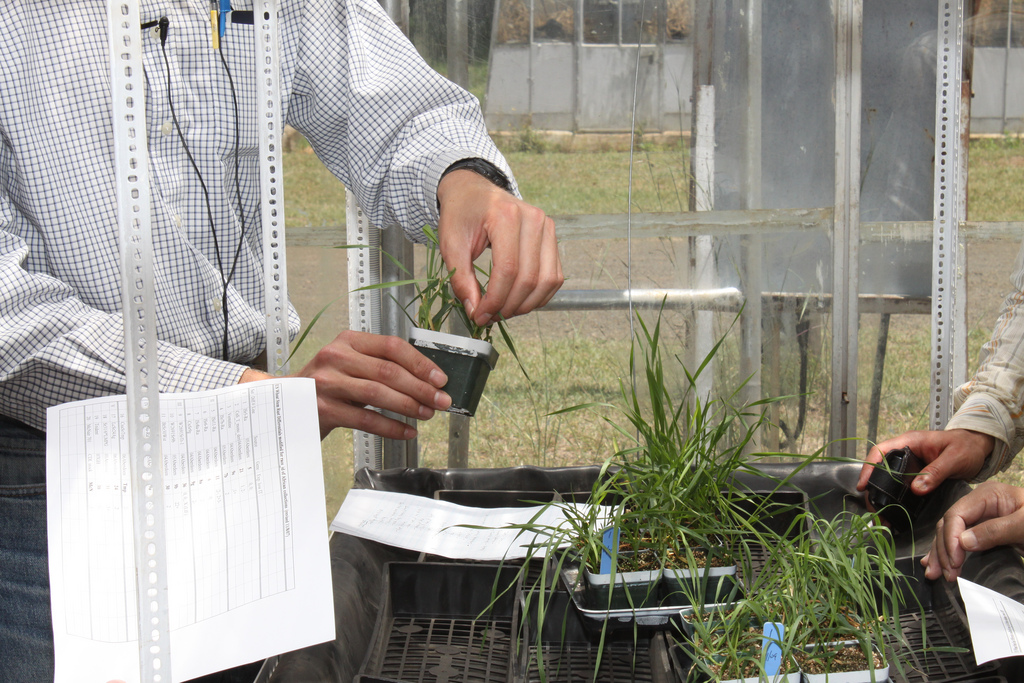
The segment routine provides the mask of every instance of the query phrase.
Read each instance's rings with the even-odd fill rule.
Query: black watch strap
[[[470,170],[484,177],[505,191],[512,192],[512,187],[510,182],[506,175],[492,163],[482,158],[468,158],[457,161],[449,166],[441,176],[442,180],[449,173],[453,171],[463,169]]]

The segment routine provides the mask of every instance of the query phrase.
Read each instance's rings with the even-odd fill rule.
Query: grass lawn
[[[508,353],[498,365],[471,430],[471,467],[499,467],[523,464],[554,466],[599,462],[627,443],[609,422],[621,401],[620,382],[628,381],[629,331],[625,312],[538,313],[510,322],[531,379],[526,379]],[[606,147],[582,151],[544,143],[527,130],[502,145],[519,179],[523,196],[552,215],[626,213],[630,175],[630,152]],[[828,422],[829,316],[810,315],[809,352],[803,364],[791,341],[765,369],[762,390],[779,389],[782,394],[809,393],[808,400],[786,399],[774,417],[788,426],[767,439],[770,446],[777,440],[792,451],[809,452],[824,443]],[[927,316],[893,316],[889,337],[878,432],[880,438],[927,425],[929,327]],[[970,151],[969,219],[979,221],[1024,220],[1024,141],[1018,138],[973,140]],[[286,215],[288,226],[335,226],[344,224],[344,191],[304,143],[285,155]],[[632,201],[634,212],[684,211],[688,205],[688,149],[679,141],[668,145],[641,144],[633,154]],[[994,322],[1017,244],[1012,242],[970,246],[969,277],[985,275],[996,280],[969,280],[969,357],[975,359]],[[289,270],[293,298],[305,321],[330,300],[344,293],[344,251],[321,250],[306,257],[299,272]],[[624,286],[625,244],[581,242],[562,245],[571,288]],[[648,286],[681,287],[686,258],[685,241],[661,240],[636,246],[634,281]],[[334,514],[352,477],[350,433],[339,431],[324,442],[324,460],[328,486],[327,513]],[[859,393],[859,435],[865,432],[879,316],[864,315],[860,332]],[[420,426],[421,463],[432,468],[447,465],[447,418],[442,415]],[[293,362],[300,364],[347,323],[343,299],[324,316]],[[665,323],[671,352],[685,353],[689,331],[684,315]],[[737,382],[736,354],[726,346],[719,371],[725,382]],[[550,412],[584,402],[600,402],[610,407],[559,415]],[[719,315],[718,330],[735,338],[730,315]],[[1024,467],[1015,466],[1002,479],[1024,484]],[[792,318],[780,317],[783,339]],[[807,379],[801,390],[802,371]]]

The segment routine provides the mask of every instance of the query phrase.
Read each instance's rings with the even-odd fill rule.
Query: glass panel
[[[687,37],[693,29],[693,8],[694,0],[668,0],[667,6],[666,32],[668,41],[680,41]]]
[[[583,0],[583,20],[584,42],[589,43],[609,44],[619,42],[620,38],[618,29],[620,16],[618,3],[611,0]]]
[[[534,40],[538,42],[571,42],[574,34],[574,7],[575,3],[571,0],[545,0],[534,4]]]
[[[691,371],[712,342],[725,339],[710,373],[716,395],[730,394],[751,377],[744,398],[791,396],[770,409],[775,428],[763,430],[761,446],[806,453],[826,444],[830,415],[832,285],[835,277],[830,237],[835,175],[834,18],[829,4],[814,0],[751,0],[583,1],[580,38],[574,40],[576,4],[570,0],[469,2],[470,87],[481,99],[488,127],[513,168],[525,199],[557,217],[568,290],[599,291],[586,306],[538,313],[510,321],[529,380],[506,349],[471,428],[471,466],[529,463],[551,465],[601,461],[625,443],[601,416],[615,416],[623,386],[631,392],[630,337],[641,329],[623,305],[601,298],[633,288],[644,323],[658,321],[657,290],[674,296],[662,315],[662,338],[676,393],[682,397],[687,380],[675,358]],[[930,314],[936,7],[932,0],[864,0],[862,66],[860,315],[857,434],[881,438],[926,425]],[[1024,42],[1024,0],[980,2],[971,22],[971,131],[977,133],[1024,132]],[[972,221],[1021,221],[1024,213],[1017,196],[1023,151],[1018,138],[978,139],[971,144],[968,216]],[[971,366],[995,321],[1020,236],[990,229],[968,235]],[[411,22],[413,41],[430,64],[447,73],[446,2],[413,2]],[[293,295],[305,321],[345,287],[333,262],[289,271],[319,285],[292,284]],[[322,182],[306,174],[289,185],[289,225],[321,225],[324,199],[305,190]],[[443,467],[447,457],[447,422],[442,415],[421,427],[423,463]],[[318,323],[325,340],[347,325],[341,300],[335,321]],[[593,401],[614,407],[553,415],[560,408]],[[698,123],[694,102],[710,104],[704,129]],[[302,147],[289,154],[289,169],[310,153]],[[694,162],[705,148],[712,165]]]
[[[968,33],[972,36],[975,48],[996,47],[1005,48],[1008,44],[1012,47],[1024,47],[1024,3],[1019,0],[988,0],[977,4],[977,11],[968,28]]]
[[[927,427],[928,375],[931,346],[930,306],[932,267],[931,231],[935,111],[935,56],[937,16],[935,3],[925,0],[895,4],[874,0],[865,3],[862,93],[861,168],[862,175],[860,268],[859,279],[861,299],[858,387],[858,436],[868,438],[860,450],[866,454],[871,442],[899,434],[908,429]],[[893,230],[886,227],[893,221],[927,221],[920,230]]]
[[[495,41],[500,44],[512,44],[527,43],[529,39],[529,27],[530,3],[525,0],[502,0],[497,4],[500,8]]]
[[[764,429],[760,447],[811,453],[826,442],[829,424],[832,262],[829,215],[834,189],[833,19],[829,6],[814,2],[763,2],[760,13],[739,10],[745,3],[724,12],[713,2],[712,36],[692,35],[698,51],[709,45],[711,61],[707,68],[715,100],[715,151],[714,210],[745,211],[741,223],[770,225],[793,209],[822,209],[823,221],[807,232],[771,226],[746,234],[726,234],[715,237],[720,285],[738,287],[748,294],[744,317],[736,326],[743,348],[740,377],[754,372],[746,398],[794,396],[772,406],[769,416],[778,429]],[[749,292],[763,292],[759,311]]]
[[[621,2],[623,29],[622,42],[628,44],[635,44],[639,42],[648,43],[654,42],[657,30],[658,18],[658,4],[643,0],[630,0]]]

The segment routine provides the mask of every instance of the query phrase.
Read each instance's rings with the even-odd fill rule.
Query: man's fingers
[[[859,475],[857,486],[857,491],[865,491],[869,480],[876,468],[875,466],[882,461],[884,454],[880,447],[884,446],[885,442],[881,444],[876,445],[871,448],[866,458]]]
[[[930,549],[921,560],[921,564],[925,569],[925,577],[930,580],[936,580],[942,576],[942,568],[935,556],[934,550]]]
[[[387,359],[364,356],[352,363],[337,367],[344,376],[339,376],[337,381],[324,388],[324,394],[333,395],[336,399],[359,405],[367,405],[388,410],[416,419],[430,419],[433,410],[446,410],[451,404],[451,398],[433,383],[435,377],[444,379],[444,373],[439,370],[420,370],[415,374],[409,370],[409,366]]]
[[[472,320],[481,326],[529,312],[547,303],[564,281],[552,220],[541,210],[513,196],[471,171],[460,169],[445,175],[438,187],[438,198],[440,207],[439,234],[442,255],[449,270],[456,270],[452,277],[453,292],[463,303]],[[491,251],[492,263],[486,293],[482,294],[471,265],[488,247]]]
[[[339,426],[359,429],[390,438],[409,439],[415,435],[415,430],[399,422],[386,418],[368,407],[378,408],[419,420],[430,419],[436,410],[446,410],[451,404],[451,398],[440,389],[447,381],[445,374],[432,362],[405,340],[360,332],[346,331],[318,352],[297,375],[315,379],[322,436]]]
[[[332,429],[331,425],[344,425],[349,428],[366,432],[397,440],[409,440],[416,436],[417,430],[408,424],[386,417],[378,412],[365,407],[352,405],[342,401],[321,401],[318,406],[321,419],[321,438],[325,437]]]
[[[524,279],[524,297],[514,309],[507,305],[502,310],[502,315],[507,318],[534,310],[547,304],[562,285],[564,281],[553,220],[542,215],[541,227],[536,243],[522,246],[523,251],[529,251],[528,255],[539,267],[529,269],[529,279]],[[521,269],[526,260],[527,256],[521,256]],[[518,297],[510,294],[510,300]]]
[[[953,504],[937,524],[935,539],[929,552],[926,575],[930,578],[937,578],[938,570],[949,581],[955,580],[959,575],[968,552],[984,550],[1001,545],[1013,545],[1024,542],[1024,491],[1016,487],[1000,483],[986,482]]]
[[[912,489],[915,494],[922,495],[929,493],[945,480],[950,478],[970,480],[977,475],[994,444],[994,439],[987,435],[965,430],[953,430],[949,431],[935,432],[933,438],[941,442],[935,448],[938,452],[937,456],[922,469],[921,474],[912,482]]]
[[[983,551],[995,547],[1003,545],[1015,545],[1024,542],[1024,530],[1020,526],[1024,521],[1024,515],[1018,514],[992,519],[982,522],[963,532],[961,536],[961,544],[965,550],[973,552]]]
[[[430,391],[418,384],[424,382],[435,388],[441,388],[446,384],[447,378],[439,367],[409,343],[396,337],[384,337],[362,333],[343,333],[339,338],[346,337],[348,346],[360,355],[352,356],[343,354],[339,360],[339,365],[352,375],[381,382],[396,388],[409,389],[413,381],[420,390]],[[340,348],[344,351],[345,345]]]
[[[487,223],[492,262],[487,284],[487,290],[481,299],[479,307],[473,312],[473,320],[480,326],[496,321],[504,304],[508,299],[519,276],[521,265],[521,253],[524,237],[520,223],[520,206],[508,204],[505,208],[503,220],[504,229],[490,229],[491,221]]]

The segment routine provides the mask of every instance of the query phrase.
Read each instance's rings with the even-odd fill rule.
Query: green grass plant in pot
[[[439,366],[449,379],[443,389],[453,400],[448,412],[469,416],[475,414],[489,375],[496,365],[499,355],[492,342],[492,333],[495,326],[506,345],[526,374],[508,330],[501,320],[485,326],[477,326],[467,314],[463,304],[453,293],[450,284],[454,272],[447,269],[440,254],[437,233],[429,226],[423,226],[428,240],[424,277],[369,285],[358,290],[388,289],[408,285],[414,286],[415,293],[409,306],[404,309],[412,325],[409,336],[410,343]],[[459,320],[469,336],[443,331],[444,326],[454,317]],[[381,255],[389,259],[407,274],[411,275],[406,267],[384,251]],[[488,271],[474,266],[484,280],[481,288],[485,293]]]
[[[810,533],[794,539],[784,549],[776,590],[792,603],[792,610],[800,620],[801,647],[795,654],[803,672],[817,683],[871,683],[888,680],[889,666],[881,657],[887,643],[902,640],[900,611],[921,610],[921,605],[905,604],[906,599],[898,588],[904,578],[896,565],[892,534],[873,513],[857,514],[847,513],[829,521],[810,515]]]
[[[640,319],[637,349],[630,359],[631,367],[642,367],[645,391],[642,395],[634,386],[622,385],[623,414],[628,424],[618,430],[635,445],[619,452],[613,461],[619,466],[612,484],[622,510],[617,516],[624,537],[647,536],[648,546],[662,558],[663,576],[669,591],[682,597],[686,603],[727,601],[735,595],[737,565],[748,548],[743,542],[758,525],[758,512],[769,512],[762,504],[749,505],[751,492],[737,484],[736,477],[740,472],[762,477],[768,487],[781,487],[785,482],[772,481],[755,468],[756,459],[744,455],[764,421],[768,399],[738,408],[734,403],[738,390],[717,400],[697,395],[697,380],[721,346],[721,341],[695,370],[687,369],[678,357],[674,357],[687,380],[683,394],[676,397],[667,379],[666,362],[661,349],[660,321],[650,328]]]
[[[798,683],[800,679],[799,667],[793,655],[797,645],[792,630],[782,622],[776,621],[778,614],[759,601],[743,598],[729,606],[728,610],[719,614],[705,611],[706,619],[698,618],[690,622],[689,635],[683,646],[684,659],[691,663],[687,677],[687,682],[718,681],[733,683]]]
[[[691,654],[695,672],[691,680],[699,680],[702,675],[720,675],[718,665],[730,666],[725,675],[749,675],[757,658],[748,652],[737,658],[722,652],[722,647],[735,647],[750,640],[759,623],[781,623],[784,634],[780,644],[786,656],[792,658],[805,676],[812,676],[816,683],[877,683],[888,680],[889,667],[881,655],[887,643],[901,641],[900,609],[920,609],[919,605],[904,605],[899,586],[903,577],[896,566],[891,533],[871,514],[858,515],[849,513],[828,521],[807,513],[807,523],[799,526],[806,531],[794,537],[778,537],[775,552],[771,553],[728,619],[689,621],[685,630],[684,646]]]

